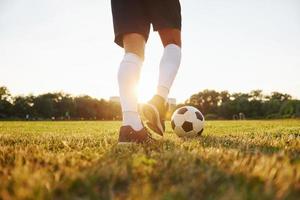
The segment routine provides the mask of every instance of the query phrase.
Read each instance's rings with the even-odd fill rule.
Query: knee
[[[131,33],[133,34],[128,34],[124,36],[123,41],[124,45],[124,49],[126,53],[132,53],[138,55],[143,61],[144,59],[144,54],[145,44],[145,40],[143,36],[139,34]]]
[[[165,47],[170,44],[174,44],[180,47],[181,47],[181,31],[178,29],[161,29],[163,30],[159,30],[160,37],[162,42],[164,46]]]
[[[139,50],[141,49],[132,48],[130,49],[125,49],[125,53],[130,53],[135,55],[138,56],[139,59],[143,61],[144,61],[144,51]]]
[[[163,41],[161,42],[163,42],[163,46],[166,47],[167,45],[174,44],[180,47],[181,47],[181,40],[177,38],[169,38]]]

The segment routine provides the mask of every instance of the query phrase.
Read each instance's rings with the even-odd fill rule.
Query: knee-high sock
[[[141,58],[137,55],[132,53],[126,53],[120,65],[118,73],[118,79],[120,99],[122,109],[123,121],[123,125],[129,125],[135,130],[139,130],[143,128],[138,112],[138,106],[136,92],[135,90],[139,80],[141,68],[143,62]]]
[[[160,63],[159,76],[159,80],[157,88],[157,95],[161,96],[162,97],[167,101],[167,99],[169,92],[177,73],[181,60],[181,48],[178,46],[174,44],[170,44],[165,47],[163,55]]]

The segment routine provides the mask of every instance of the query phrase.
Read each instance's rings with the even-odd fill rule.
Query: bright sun
[[[154,94],[154,90],[153,86],[152,86],[149,84],[142,82],[141,81],[139,87],[136,88],[137,95],[138,97],[138,101],[142,103],[144,103],[150,100]]]
[[[156,88],[158,80],[158,67],[156,68],[153,67],[154,64],[148,63],[146,62],[143,67],[141,73],[139,84],[136,90],[139,102],[144,103],[148,101],[152,98],[156,91]]]

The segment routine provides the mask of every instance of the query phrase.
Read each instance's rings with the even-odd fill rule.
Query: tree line
[[[6,87],[0,87],[0,119],[16,119],[39,120],[47,120],[51,119],[56,120],[65,120],[69,119],[76,120],[117,120],[121,119],[121,111],[120,104],[115,102],[107,101],[103,99],[97,99],[86,95],[73,97],[72,95],[63,93],[62,92],[41,94],[37,96],[32,95],[24,96],[12,96]]]
[[[273,92],[269,95],[264,95],[262,90],[254,90],[249,93],[235,93],[231,94],[227,91],[218,92],[214,90],[205,90],[198,93],[192,95],[185,103],[187,105],[191,105],[196,107],[205,114],[207,119],[237,119],[241,118],[256,119],[265,119],[288,118],[295,118],[300,117],[300,100],[293,99],[291,95],[278,92]]]
[[[32,95],[22,96],[12,96],[6,87],[0,87],[0,119],[11,120],[70,120],[121,120],[121,108],[119,103],[90,97],[86,95],[80,96],[74,96],[62,92],[41,94],[36,96]],[[206,119],[239,119],[241,118],[254,119],[293,118],[300,117],[300,100],[294,99],[290,95],[277,92],[273,92],[269,95],[264,95],[261,90],[255,90],[248,93],[235,93],[231,94],[227,91],[204,90],[198,93],[194,94],[182,104],[172,107],[168,114],[168,119],[175,109],[184,105],[190,105],[196,107],[205,115]]]

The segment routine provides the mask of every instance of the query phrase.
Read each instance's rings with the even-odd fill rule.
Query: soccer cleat
[[[168,105],[165,101],[164,98],[158,95],[156,95],[147,103],[142,105],[141,108],[142,115],[145,121],[145,124],[153,131],[158,134],[162,136],[165,131],[165,117],[168,109]]]
[[[120,129],[119,133],[119,137],[118,144],[128,144],[135,143],[139,144],[150,143],[154,142],[154,139],[152,138],[150,133],[144,128],[138,131],[135,131],[131,126],[127,125],[128,126],[122,126]]]

